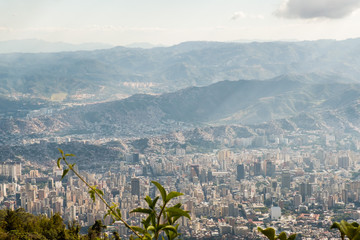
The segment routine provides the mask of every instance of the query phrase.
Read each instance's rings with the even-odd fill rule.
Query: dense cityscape
[[[35,0],[0,1],[0,240],[237,240],[360,240],[360,0],[235,0],[171,1],[65,0],[57,1]]]
[[[181,218],[179,229],[185,239],[222,239],[226,238],[239,239],[260,239],[257,227],[272,227],[281,232],[296,233],[304,238],[326,239],[339,238],[339,232],[329,230],[333,221],[360,219],[360,206],[359,141],[350,137],[337,141],[337,136],[314,131],[310,134],[270,135],[238,139],[223,139],[232,148],[218,149],[205,153],[197,153],[190,149],[178,148],[167,151],[161,154],[150,151],[144,154],[132,152],[123,155],[119,161],[112,165],[80,172],[90,184],[96,185],[102,190],[107,201],[119,204],[123,217],[134,225],[140,225],[141,215],[128,213],[134,208],[144,207],[146,194],[152,197],[158,194],[155,187],[149,182],[154,180],[160,182],[169,191],[178,191],[185,194],[178,199],[191,214],[191,220]],[[23,208],[28,212],[38,215],[43,214],[49,216],[59,212],[66,222],[76,219],[82,227],[90,226],[98,219],[102,219],[107,210],[103,202],[90,200],[87,187],[75,176],[70,174],[61,181],[62,170],[57,167],[55,161],[52,168],[33,164],[26,161],[15,162],[10,159],[1,164],[0,175],[3,180],[0,190],[1,206],[12,209]],[[124,225],[118,222],[112,223],[108,216],[103,222],[108,226],[108,231],[118,231],[121,237],[131,234]]]

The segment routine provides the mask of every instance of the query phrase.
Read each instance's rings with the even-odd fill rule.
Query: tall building
[[[245,179],[245,173],[244,164],[238,164],[237,167],[237,180],[240,181],[241,179]]]
[[[140,197],[140,179],[138,178],[132,178],[131,181],[131,195],[138,195],[136,196]]]
[[[48,187],[51,191],[54,187],[54,179],[53,178],[49,178],[48,181]]]
[[[190,177],[191,181],[194,181],[195,178],[199,179],[200,172],[199,171],[199,165],[191,165],[190,168]]]
[[[254,165],[254,175],[257,176],[261,175],[262,171],[261,170],[261,163],[259,162],[255,162]]]
[[[265,174],[266,176],[273,177],[275,174],[275,166],[273,162],[271,161],[266,161],[265,168]]]
[[[272,187],[272,191],[276,191],[278,183],[277,185],[277,181],[273,181],[271,187]]]
[[[221,169],[221,170],[226,171],[227,171],[227,163],[232,157],[232,152],[226,149],[219,151],[218,154],[218,158]]]
[[[299,207],[302,202],[302,198],[301,195],[297,194],[294,196],[294,207],[297,208]]]
[[[140,157],[139,153],[133,153],[133,160],[132,158],[133,162],[134,163],[139,163],[140,161]]]
[[[312,194],[312,184],[303,182],[302,184],[301,182],[300,189],[300,194],[302,198],[303,203],[308,195],[309,198]]]
[[[208,181],[213,181],[213,175],[211,169],[209,169],[207,175]]]
[[[21,164],[20,162],[16,162],[8,160],[9,161],[3,162],[5,163],[0,164],[0,176],[10,176],[11,178],[16,180],[22,175],[21,170]]]
[[[207,174],[205,169],[203,168],[200,173],[200,177],[198,178],[200,178],[200,182],[202,183],[207,182]]]
[[[348,156],[342,156],[344,157],[339,157],[338,160],[338,167],[341,168],[348,169],[350,164],[350,160]]]
[[[218,157],[219,161],[225,160],[229,160],[232,156],[232,152],[230,150],[224,149],[225,150],[220,150],[218,153]]]
[[[281,180],[282,185],[281,188],[283,189],[288,188],[286,189],[290,189],[291,181],[291,176],[289,171],[283,171],[281,177],[282,177]]]

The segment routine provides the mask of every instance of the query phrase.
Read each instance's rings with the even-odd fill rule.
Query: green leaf
[[[153,201],[151,205],[150,206],[151,209],[154,209],[159,198],[159,196],[157,196]]]
[[[164,230],[168,238],[168,240],[173,240],[177,238],[177,236],[182,235],[177,232],[177,231],[179,224],[178,224],[175,226],[174,227],[176,231],[175,232],[167,230]]]
[[[155,181],[152,181],[152,182],[158,189],[159,190],[164,203],[165,203],[166,199],[166,192],[162,185],[159,183]]]
[[[149,207],[151,206],[152,202],[152,201],[151,197],[147,195],[144,199],[147,203]]]
[[[110,216],[112,220],[112,224],[113,223],[116,221],[115,218],[114,213],[109,209],[105,215],[104,215],[103,219],[106,219],[107,216]]]
[[[169,232],[168,233],[168,238],[169,240],[173,240],[177,238],[177,236],[181,235],[179,233]]]
[[[110,210],[111,208],[113,210],[114,208],[115,210],[118,205],[119,204],[113,203],[112,203],[112,206],[110,206]]]
[[[145,232],[146,234],[146,230],[142,229],[141,227],[135,226],[131,226],[132,229],[136,231],[144,234]]]
[[[340,223],[340,231],[343,231],[348,238],[351,239],[355,236],[357,228],[355,228],[355,227],[344,220],[343,219]]]
[[[153,212],[150,216],[151,216],[150,220],[151,218],[151,224],[155,226],[157,224],[156,221],[156,216]]]
[[[169,217],[176,217],[174,216],[187,217],[189,219],[191,219],[190,214],[189,216],[188,211],[185,211],[179,208],[175,207],[171,207],[164,210],[167,212]]]
[[[103,218],[104,220],[107,216],[111,216],[112,213],[111,210],[108,210],[106,214],[105,214]]]
[[[288,239],[289,240],[295,240],[296,239],[296,235],[298,234],[293,234],[289,236]]]
[[[133,209],[130,213],[140,213],[151,214],[153,211],[154,210],[141,208],[135,208],[137,209]]]
[[[141,240],[152,240],[152,236],[148,233],[145,233],[143,237],[142,236]]]
[[[180,208],[182,205],[181,203],[177,203],[177,204],[172,207]]]
[[[90,197],[95,203],[95,189],[94,191],[93,189],[89,191]]]
[[[119,220],[120,219],[122,215],[120,209],[116,208],[118,209],[116,209],[117,215],[116,217],[119,218],[116,220]]]
[[[357,234],[354,236],[355,237],[350,240],[360,240],[360,235],[358,234]]]
[[[169,225],[165,226],[161,229],[163,230],[167,230],[177,233],[177,229],[173,226]]]
[[[73,154],[65,154],[65,156],[69,156],[74,157],[76,156]]]
[[[63,172],[61,179],[62,180],[67,174],[69,170],[70,169],[64,169]]]
[[[259,227],[258,226],[258,231],[265,235],[269,240],[275,240],[276,235],[275,234],[275,230],[273,228],[269,228],[263,229]]]
[[[341,235],[341,237],[342,239],[345,235],[345,233],[342,228],[339,222],[334,222],[330,228],[331,229],[338,229]]]
[[[357,225],[355,224],[356,225],[352,224],[355,222],[351,223],[352,226],[354,226],[356,231],[354,234],[353,238],[351,239],[354,240],[360,240],[360,227],[355,227]]]
[[[103,191],[99,189],[95,189],[95,190],[99,195],[103,196],[104,195]]]
[[[183,193],[175,192],[170,192],[166,197],[166,202],[168,202],[173,198],[183,195]]]
[[[148,232],[152,231],[150,232],[156,232],[156,231],[155,227],[151,225],[151,227],[150,225],[147,229]]]
[[[281,232],[276,238],[276,239],[283,240],[287,240],[287,236],[285,232]]]
[[[168,219],[168,223],[172,225],[175,223],[176,223],[177,220],[183,216],[172,216],[174,217],[169,217]]]
[[[64,158],[64,153],[59,147],[58,149],[59,151]]]
[[[62,158],[60,158],[62,157],[58,158],[57,163],[58,168],[61,168],[60,163]]]
[[[73,167],[77,164],[75,163],[73,164],[69,164],[69,169],[73,169]]]
[[[142,219],[141,223],[145,226],[143,227],[147,229],[149,227],[151,219],[151,215],[149,216],[145,219]]]
[[[335,229],[335,228],[339,230],[340,230],[340,224],[338,222],[334,222],[330,228],[331,229]]]

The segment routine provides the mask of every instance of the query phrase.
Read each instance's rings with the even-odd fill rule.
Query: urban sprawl
[[[185,194],[177,199],[191,215],[191,220],[182,217],[179,222],[179,229],[184,239],[263,239],[256,227],[273,227],[279,232],[297,233],[304,239],[340,239],[340,233],[330,230],[331,222],[340,220],[357,221],[360,217],[360,165],[359,142],[349,137],[339,140],[333,135],[317,135],[316,133],[296,136],[273,135],[227,140],[233,147],[214,150],[206,153],[195,153],[186,148],[178,148],[160,153],[147,153],[129,152],[119,161],[110,166],[103,166],[92,171],[79,171],[91,185],[97,185],[104,193],[105,200],[118,204],[125,220],[133,225],[139,225],[143,215],[129,213],[133,208],[146,207],[144,199],[146,195],[153,197],[159,194],[151,181],[158,181],[169,191],[177,191]],[[12,209],[23,208],[28,212],[38,215],[43,214],[50,216],[55,213],[60,213],[65,221],[77,220],[83,228],[94,224],[95,220],[103,218],[107,211],[106,207],[101,201],[92,201],[86,187],[75,175],[69,174],[61,181],[62,170],[57,167],[54,160],[53,169],[25,161],[14,161],[10,159],[0,164],[0,207]],[[109,232],[118,231],[122,237],[131,234],[121,222],[112,223],[109,217],[103,220]],[[69,160],[76,162],[76,157]]]

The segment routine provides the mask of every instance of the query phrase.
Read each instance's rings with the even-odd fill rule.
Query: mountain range
[[[98,49],[105,49],[114,47],[113,45],[101,43],[89,43],[75,44],[60,42],[49,42],[41,40],[35,39],[24,39],[22,40],[18,40],[0,41],[0,53],[49,53],[53,52],[74,51],[90,51]]]
[[[169,47],[157,47],[149,49],[118,47],[100,50],[50,53],[16,53],[0,54],[0,94],[8,96],[35,97],[51,100],[84,102],[105,101],[122,98],[139,93],[147,93],[158,94],[166,92],[171,92],[192,86],[205,86],[224,80],[236,81],[240,79],[251,80],[260,80],[269,79],[285,74],[305,76],[300,78],[304,81],[317,82],[321,81],[328,82],[358,83],[360,71],[360,38],[341,41],[325,40],[297,42],[271,42],[233,43],[211,42],[188,42]]]
[[[360,84],[350,83],[321,83],[305,82],[297,77],[287,75],[268,80],[252,80],[224,81],[203,87],[191,87],[170,93],[158,95],[137,94],[125,99],[93,104],[89,104],[55,109],[35,110],[29,111],[27,118],[4,118],[0,120],[1,135],[8,135],[12,134],[46,136],[71,136],[75,135],[113,137],[138,137],[157,134],[163,134],[178,130],[184,130],[198,127],[235,124],[240,125],[250,125],[266,123],[272,123],[274,129],[281,129],[281,131],[293,131],[299,129],[310,130],[347,131],[359,136],[360,116]]]

